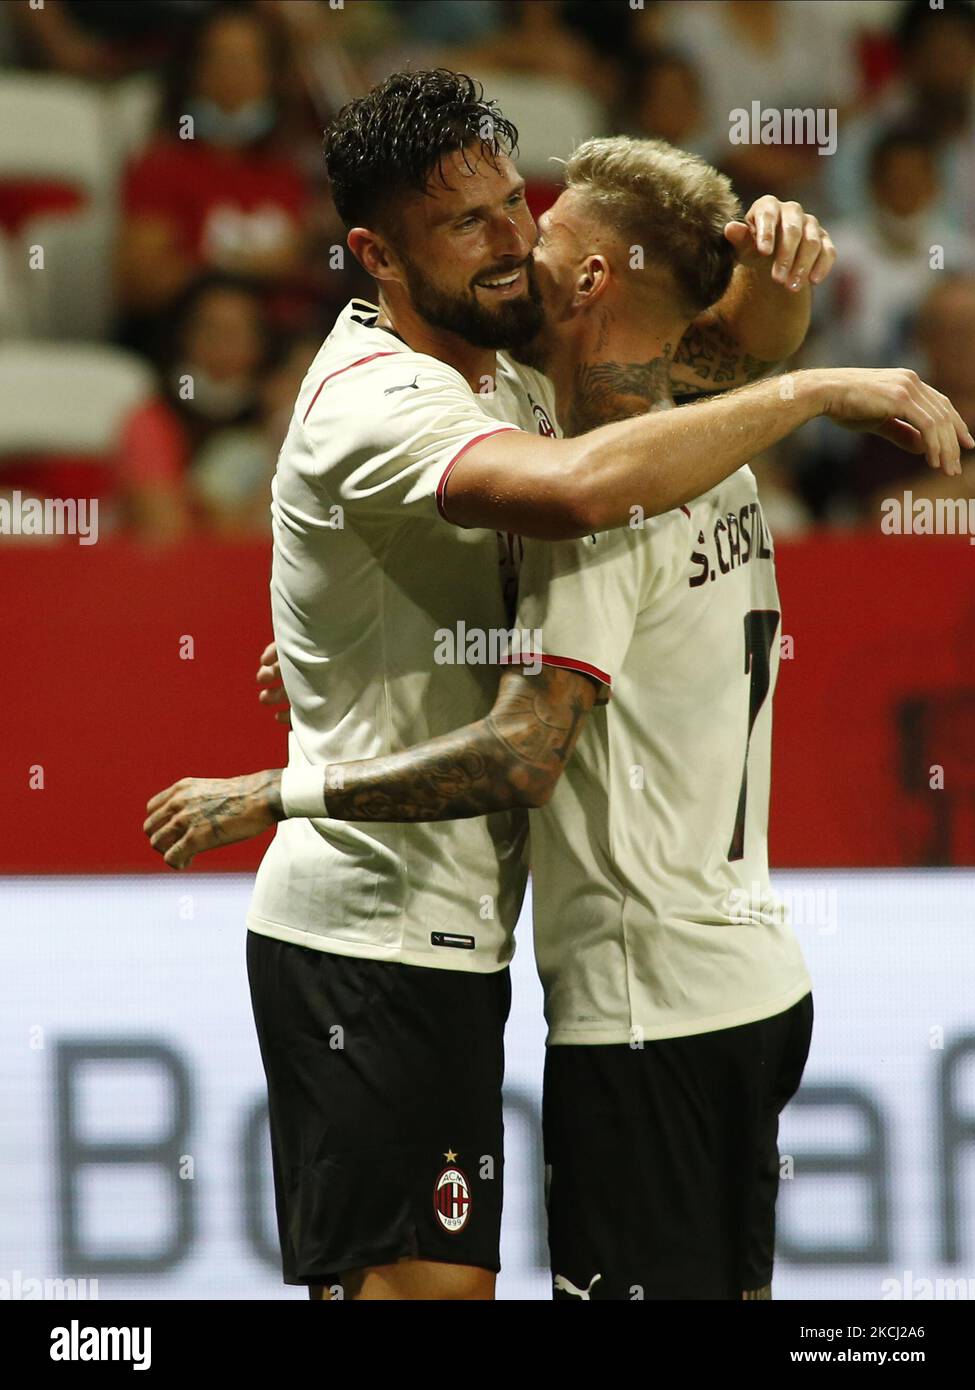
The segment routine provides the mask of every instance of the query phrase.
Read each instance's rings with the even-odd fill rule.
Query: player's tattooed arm
[[[832,241],[818,219],[794,202],[782,202],[770,194],[756,200],[742,219],[727,223],[723,234],[733,247],[737,263],[723,297],[697,317],[686,331],[674,356],[674,397],[712,393],[749,384],[792,357],[805,340],[810,322],[813,286],[821,283],[830,273],[836,254]]]
[[[567,435],[580,435],[600,426],[671,405],[672,349],[670,344],[664,344],[661,355],[639,362],[599,361],[578,363],[573,375],[572,391],[567,413]]]
[[[567,670],[544,665],[536,676],[512,670],[502,678],[496,703],[486,719],[406,751],[383,758],[329,766],[326,776],[326,801],[329,817],[346,820],[421,821],[467,818],[514,807],[537,807],[547,802],[572,751],[598,690],[592,678]]]
[[[751,355],[742,350],[720,310],[708,309],[691,323],[682,337],[673,356],[670,386],[675,400],[726,390],[748,384],[768,374],[777,364]]]
[[[535,676],[513,669],[503,675],[494,707],[485,719],[407,750],[381,758],[322,766],[327,818],[353,821],[412,822],[474,817],[498,810],[543,805],[550,797],[576,743],[599,687],[590,677],[572,671],[543,665]],[[149,800],[144,828],[152,846],[174,868],[186,867],[198,852],[254,837],[285,817],[281,799],[281,769],[230,779],[184,779]]]

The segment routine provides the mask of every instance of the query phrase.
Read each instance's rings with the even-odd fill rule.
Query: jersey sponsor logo
[[[450,1233],[459,1233],[467,1225],[471,1208],[471,1195],[468,1182],[464,1174],[453,1162],[458,1157],[451,1149],[445,1153],[449,1165],[441,1171],[435,1183],[433,1199],[435,1213],[442,1228]]]
[[[475,949],[475,936],[456,934],[433,931],[430,938],[432,946],[465,949]]]
[[[555,437],[556,431],[546,411],[543,406],[535,402],[530,393],[526,393],[533,414],[537,422],[539,435]]]
[[[414,389],[419,390],[418,381],[418,373],[412,382],[406,383],[402,385],[393,386],[384,390],[384,396],[409,389]]]
[[[602,1275],[598,1273],[590,1280],[586,1289],[579,1289],[562,1275],[554,1275],[554,1290],[565,1292],[584,1301],[591,1301],[591,1291],[594,1286],[601,1279]]]
[[[688,578],[689,587],[697,587],[754,560],[771,560],[773,556],[770,537],[760,505],[756,500],[716,519],[712,531],[713,553],[703,530],[698,533],[697,544],[704,549],[691,552],[691,560],[697,571]]]

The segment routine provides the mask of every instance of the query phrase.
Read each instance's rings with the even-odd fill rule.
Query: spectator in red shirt
[[[256,407],[259,382],[270,357],[272,341],[258,288],[249,280],[213,271],[197,279],[174,304],[168,340],[163,349],[163,390],[168,401],[180,420],[191,455],[214,429],[251,420]]]
[[[191,482],[193,464],[200,450],[222,435],[254,424],[263,402],[261,382],[271,353],[271,339],[258,290],[249,281],[215,272],[198,279],[178,299],[173,310],[170,340],[165,349],[161,393],[132,413],[123,428],[115,469],[118,523],[131,534],[151,542],[175,541],[199,524],[208,528],[214,523],[209,508],[201,505]]]
[[[126,317],[120,337],[130,346],[144,348],[153,323],[202,269],[213,268],[254,277],[265,286],[272,315],[282,306],[274,292],[298,286],[304,276],[309,192],[291,160],[276,147],[275,138],[286,108],[287,45],[279,26],[263,13],[224,4],[203,18],[186,52],[171,69],[158,137],[128,170],[124,183],[118,274],[119,306]]]
[[[197,506],[189,481],[192,467],[199,450],[225,431],[250,425],[259,413],[261,379],[269,361],[272,342],[258,290],[250,281],[213,271],[193,283],[174,305],[169,342],[165,345],[161,396],[129,420],[123,443],[125,477],[139,484],[129,511],[130,522],[140,534],[173,539],[195,522],[207,524],[209,514]],[[179,507],[170,505],[178,492]]]

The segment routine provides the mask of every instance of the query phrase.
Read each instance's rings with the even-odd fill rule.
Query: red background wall
[[[194,544],[152,553],[117,541],[86,548],[72,542],[41,547],[0,545],[0,637],[6,688],[0,772],[0,872],[168,872],[140,830],[147,797],[184,775],[224,776],[285,762],[286,732],[257,701],[254,679],[260,651],[270,636],[267,584],[269,553],[265,545]],[[871,535],[811,539],[777,546],[784,635],[793,638],[794,655],[782,662],[775,706],[775,749],[771,833],[772,861],[779,867],[975,863],[975,551],[965,538],[884,537]],[[190,872],[250,869],[262,855],[266,838],[201,858]],[[905,700],[914,700],[913,741],[903,744],[896,711]],[[927,769],[936,762],[944,767],[944,789],[930,789]],[[41,764],[45,789],[28,789],[29,768]],[[194,660],[179,659],[184,634],[195,641]]]

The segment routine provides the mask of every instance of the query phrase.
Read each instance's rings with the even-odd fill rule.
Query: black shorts
[[[285,1284],[330,1284],[341,1272],[389,1263],[406,1256],[498,1270],[503,1176],[503,1031],[511,1001],[508,969],[488,974],[418,967],[325,953],[247,931],[247,964],[253,1009],[268,1088],[274,1191]]]
[[[811,993],[782,1014],[743,1026],[698,1035],[646,1042],[642,1049],[621,1045],[557,1045],[547,1048],[543,1103],[544,1146],[548,1172],[549,1240],[555,1299],[736,1299],[771,1284],[779,1168],[778,1115],[799,1087],[810,1044],[813,1013]]]

